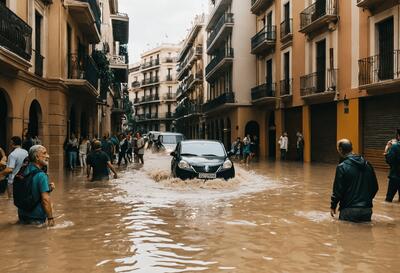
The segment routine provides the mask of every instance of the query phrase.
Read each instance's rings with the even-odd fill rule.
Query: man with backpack
[[[0,173],[0,177],[3,176],[7,176],[8,186],[7,188],[8,198],[12,198],[12,190],[13,186],[12,186],[15,175],[17,174],[22,166],[25,159],[28,155],[27,151],[21,148],[22,141],[20,137],[14,135],[11,139],[11,145],[13,149],[13,150],[9,156],[7,162],[6,168],[1,172]]]
[[[33,145],[29,151],[29,162],[21,168],[17,175],[15,176],[13,184],[14,192],[14,203],[18,208],[18,215],[20,223],[25,224],[43,224],[47,221],[48,226],[54,226],[54,221],[52,209],[52,204],[50,198],[50,192],[54,189],[54,185],[49,183],[48,175],[43,170],[47,168],[49,160],[49,155],[47,152],[46,148],[40,145]]]

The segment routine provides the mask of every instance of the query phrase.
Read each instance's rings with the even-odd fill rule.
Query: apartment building
[[[256,57],[250,54],[251,50],[251,44],[244,41],[249,41],[255,29],[255,21],[250,11],[251,6],[249,1],[229,0],[212,0],[210,3],[210,14],[206,26],[206,30],[208,34],[206,45],[208,57],[208,61],[205,71],[205,76],[208,83],[207,97],[207,101],[203,106],[206,122],[206,137],[210,139],[219,139],[229,148],[232,139],[238,136],[244,137],[246,124],[247,120],[262,113],[258,113],[258,108],[252,107],[250,89],[256,84],[256,69],[255,65]]]
[[[4,122],[0,122],[0,146],[9,151],[9,140],[11,136],[16,135],[21,136],[28,132],[32,136],[38,136],[49,151],[51,158],[51,168],[59,168],[63,166],[64,160],[63,142],[73,133],[80,136],[101,134],[100,121],[107,116],[107,108],[111,106],[103,103],[99,99],[101,91],[108,88],[104,87],[103,77],[99,77],[100,61],[104,54],[100,51],[96,51],[96,46],[102,39],[102,18],[103,7],[109,6],[111,10],[118,1],[104,1],[88,0],[68,0],[62,1],[40,0],[21,1],[11,0],[0,0],[0,117]]]
[[[296,132],[303,132],[305,139],[305,161],[337,162],[336,143],[338,139],[345,137],[351,139],[357,152],[362,153],[379,168],[385,166],[382,151],[388,139],[393,138],[394,130],[400,125],[398,88],[399,76],[399,47],[400,41],[398,25],[400,8],[398,1],[354,0],[350,1],[328,0],[305,1],[282,0],[278,1],[264,0],[251,0],[251,11],[254,15],[256,26],[251,42],[251,52],[257,57],[256,66],[256,85],[251,89],[252,105],[264,110],[264,114],[248,121],[250,134],[259,136],[261,156],[279,157],[279,148],[276,144],[279,137],[285,130],[289,135],[289,158],[296,158]]]
[[[176,130],[183,133],[188,139],[194,139],[205,138],[205,131],[206,125],[202,110],[202,107],[207,98],[207,85],[204,74],[205,68],[204,63],[207,58],[206,49],[206,40],[207,38],[205,28],[205,15],[203,14],[195,17],[193,25],[188,35],[184,41],[177,60],[179,64],[177,70],[177,78],[179,82],[177,93],[177,106],[174,117],[176,124]]]
[[[129,82],[130,92],[134,92],[134,102],[136,130],[146,132],[151,130],[162,131],[172,131],[176,127],[173,123],[173,116],[176,106],[176,93],[178,85],[176,75],[177,55],[181,46],[173,44],[163,44],[155,48],[146,52],[141,55],[141,64],[138,74],[137,67],[133,69],[129,79],[134,81]]]

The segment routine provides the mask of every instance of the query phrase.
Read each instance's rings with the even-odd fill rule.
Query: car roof
[[[164,135],[176,135],[179,136],[177,135],[182,136],[184,135],[180,133],[170,132],[162,132],[159,134]]]
[[[222,145],[223,144],[219,141],[215,140],[185,140],[181,141],[182,145],[184,142],[185,144],[196,143],[217,143]]]

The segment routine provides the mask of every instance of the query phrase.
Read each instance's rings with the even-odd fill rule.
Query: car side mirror
[[[175,156],[177,155],[175,151],[174,151],[169,154],[173,157],[177,157]]]

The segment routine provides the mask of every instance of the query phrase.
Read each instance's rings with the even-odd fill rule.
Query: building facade
[[[280,158],[280,151],[277,142],[285,131],[289,136],[289,159],[296,159],[296,132],[302,132],[305,139],[304,161],[337,162],[336,141],[345,137],[352,140],[355,151],[364,154],[375,166],[384,167],[383,150],[387,141],[394,137],[394,132],[400,123],[399,107],[400,53],[400,30],[398,25],[400,8],[398,1],[354,0],[250,0],[246,1],[218,0],[211,2],[211,11],[206,27],[208,32],[207,49],[209,61],[204,73],[208,84],[207,102],[203,106],[206,122],[206,137],[221,140],[228,146],[236,136],[253,135],[259,142],[259,152],[262,157]],[[248,43],[243,42],[246,37]]]
[[[134,101],[135,117],[135,129],[144,132],[155,130],[156,131],[173,131],[175,127],[173,123],[173,116],[176,106],[176,93],[178,85],[176,75],[177,55],[179,51],[179,45],[169,44],[162,44],[162,45],[142,54],[140,68],[136,65],[130,70],[129,83],[131,95]]]
[[[206,124],[203,114],[202,107],[207,98],[207,85],[204,74],[205,68],[204,64],[207,59],[206,48],[205,14],[196,16],[193,26],[185,40],[178,56],[177,78],[179,82],[177,93],[177,107],[174,115],[177,131],[182,132],[187,138],[192,139],[205,138],[205,132]]]
[[[255,21],[252,14],[249,12],[250,6],[249,1],[229,0],[219,0],[215,1],[210,1],[210,14],[206,25],[207,37],[206,44],[208,59],[207,65],[205,68],[205,77],[208,84],[207,93],[207,100],[203,106],[203,112],[205,116],[206,122],[205,130],[207,139],[219,139],[229,148],[233,138],[242,137],[247,131],[251,131],[251,127],[246,128],[246,121],[252,117],[260,115],[257,108],[253,107],[249,90],[255,85],[256,79],[256,70],[255,63],[256,57],[250,54],[251,49],[250,44],[243,41],[249,41],[255,28]]]
[[[107,108],[112,106],[107,104],[103,106],[100,100],[102,87],[102,78],[99,72],[100,61],[104,54],[96,50],[96,46],[102,39],[102,8],[106,5],[111,7],[115,5],[117,1],[101,1],[104,6],[95,0],[78,1],[74,0],[57,1],[43,0],[18,1],[14,0],[0,0],[0,117],[3,122],[0,123],[0,146],[9,151],[9,140],[13,135],[22,136],[28,133],[32,136],[37,136],[48,149],[51,157],[51,169],[60,169],[64,162],[64,154],[63,145],[66,139],[73,133],[79,136],[92,136],[103,133],[100,127],[100,120],[107,116]]]

